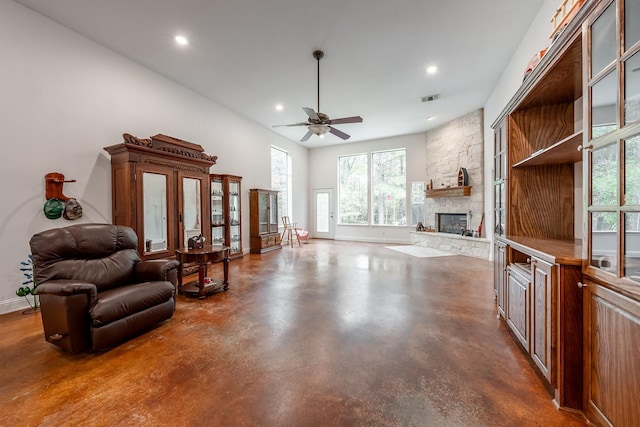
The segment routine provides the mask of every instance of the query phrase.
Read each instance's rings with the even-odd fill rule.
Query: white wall
[[[494,139],[491,125],[498,117],[506,105],[522,84],[524,71],[530,59],[539,51],[550,45],[549,35],[553,29],[550,21],[560,2],[556,0],[546,0],[530,26],[488,99],[484,107],[484,134],[485,148],[484,152],[485,176],[485,208],[487,237],[492,238],[493,234],[494,222],[492,208],[493,198],[492,194],[493,186],[488,184],[493,182],[493,156],[494,150],[493,145]]]
[[[122,141],[122,133],[126,132],[143,138],[162,133],[202,145],[207,153],[218,156],[218,163],[211,168],[212,173],[228,173],[243,176],[243,241],[245,248],[249,248],[249,217],[248,188],[270,188],[270,148],[272,144],[289,151],[293,164],[293,214],[305,228],[304,219],[308,218],[308,150],[265,129],[178,84],[35,13],[12,1],[2,0],[0,4],[0,51],[3,55],[0,70],[0,128],[2,132],[2,156],[0,171],[2,202],[0,206],[0,313],[26,307],[26,302],[14,294],[22,281],[20,263],[29,253],[28,241],[33,234],[41,230],[84,222],[111,222],[110,158],[102,148]],[[55,171],[61,172],[69,179],[77,179],[76,183],[65,184],[64,195],[77,198],[84,210],[84,216],[78,221],[47,220],[41,211],[44,203],[44,174]]]
[[[334,225],[337,220],[338,180],[338,156],[401,148],[407,148],[407,183],[408,189],[411,182],[426,181],[426,143],[425,134],[421,133],[349,144],[336,145],[320,148],[310,149],[309,162],[311,166],[309,180],[310,190],[317,189],[333,189],[333,197]],[[396,226],[362,225],[353,226],[337,225],[335,229],[335,239],[372,242],[404,243],[409,244],[409,230],[415,230],[415,226]],[[309,212],[313,216],[313,210],[310,200]]]

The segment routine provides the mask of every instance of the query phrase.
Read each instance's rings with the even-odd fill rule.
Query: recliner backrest
[[[130,227],[105,224],[80,224],[67,227],[48,230],[36,234],[31,238],[30,243],[34,266],[34,280],[36,285],[48,280],[63,279],[74,280],[96,284],[98,292],[131,283],[134,276],[134,265],[141,261],[137,251],[137,237],[134,231]]]

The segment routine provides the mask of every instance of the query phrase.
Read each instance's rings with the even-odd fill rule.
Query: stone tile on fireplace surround
[[[490,260],[491,239],[468,237],[449,233],[427,232],[420,232],[410,231],[409,234],[411,244],[433,248],[452,253]]]

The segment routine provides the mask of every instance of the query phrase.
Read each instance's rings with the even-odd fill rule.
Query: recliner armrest
[[[47,295],[67,296],[84,293],[88,294],[91,305],[97,299],[97,288],[95,284],[79,281],[64,279],[59,279],[57,280],[51,280],[40,283],[36,286],[35,290],[38,295]]]
[[[176,285],[177,269],[179,262],[175,260],[158,259],[160,260],[147,260],[139,262],[135,266],[135,276],[137,282],[154,281],[169,281]]]

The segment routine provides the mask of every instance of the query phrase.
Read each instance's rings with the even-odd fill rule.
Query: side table
[[[193,249],[183,248],[176,250],[176,258],[180,264],[178,268],[178,291],[188,295],[198,296],[198,298],[202,299],[206,298],[207,294],[222,290],[224,291],[228,290],[228,265],[230,248],[226,246],[214,245],[206,245],[202,248],[198,249]],[[207,272],[208,263],[216,263],[223,262],[224,279],[221,283],[219,280],[213,280],[209,283],[205,283]],[[198,281],[183,285],[183,264],[193,262],[199,264],[198,277]]]

